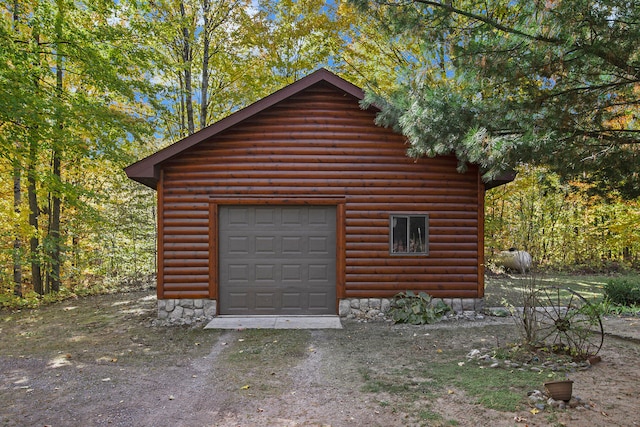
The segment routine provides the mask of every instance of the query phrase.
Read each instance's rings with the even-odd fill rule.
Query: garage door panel
[[[275,226],[277,222],[276,217],[276,213],[275,209],[268,208],[264,206],[263,208],[255,212],[255,225],[262,226],[262,227],[267,226]]]
[[[328,268],[324,263],[319,265],[309,265],[308,272],[308,280],[311,282],[317,281],[322,282],[326,282],[330,280]]]
[[[305,212],[304,212],[299,209],[295,207],[291,207],[289,208],[282,208],[282,224],[289,226],[304,226],[304,221],[303,216]]]
[[[310,309],[315,310],[319,310],[323,307],[330,303],[328,294],[323,292],[317,293],[312,291],[309,295],[309,305]]]
[[[225,218],[225,227],[246,227],[253,222],[248,216],[252,213],[241,207],[228,207],[229,214]]]
[[[281,239],[282,247],[282,253],[288,255],[303,255],[303,238],[299,236],[286,236]]]
[[[292,282],[290,281],[301,282],[302,280],[302,266],[299,264],[291,264],[287,265],[282,265],[282,281],[285,282]]]
[[[271,310],[275,307],[276,301],[276,295],[272,292],[257,292],[255,295],[255,305],[256,309],[261,310]]]
[[[329,239],[323,236],[310,236],[308,242],[308,254],[316,254],[327,255],[331,252],[331,248],[329,247],[330,243]]]
[[[336,288],[335,284],[336,246],[336,209],[332,206],[220,206],[219,211],[219,258],[220,314],[335,314]],[[242,300],[240,294],[245,295]]]
[[[250,239],[244,236],[229,236],[227,242],[228,250],[230,254],[249,254],[253,252],[250,243],[251,243]]]
[[[250,270],[248,264],[236,264],[232,265],[228,265],[226,269],[227,274],[222,276],[227,280],[231,282],[235,281],[236,282],[246,282],[250,280],[249,274]]]
[[[301,308],[304,304],[303,298],[300,292],[286,292],[286,291],[282,293],[282,309],[289,310],[301,310]]]
[[[249,293],[245,292],[239,292],[235,291],[233,292],[229,292],[228,297],[228,301],[229,307],[235,310],[246,310],[251,304],[249,300]]]
[[[254,241],[255,243],[255,254],[263,255],[268,254],[272,255],[276,254],[277,244],[278,243],[276,238],[272,236],[257,236]]]
[[[259,264],[255,266],[255,277],[256,281],[263,282],[276,282],[276,266],[273,264]]]
[[[311,226],[330,226],[334,225],[335,216],[323,209],[313,209],[309,211],[309,215],[308,224]]]

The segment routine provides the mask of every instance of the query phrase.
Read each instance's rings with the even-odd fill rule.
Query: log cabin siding
[[[338,297],[389,297],[405,289],[422,290],[439,297],[482,297],[481,257],[482,251],[482,201],[485,193],[476,167],[471,165],[465,174],[456,172],[457,160],[452,156],[416,160],[407,157],[405,139],[391,130],[374,126],[375,111],[360,109],[357,99],[328,84],[318,83],[296,94],[186,150],[163,164],[158,190],[161,203],[158,294],[160,298],[216,298],[217,271],[214,249],[217,232],[216,210],[211,208],[211,201],[217,198],[235,198],[268,197],[276,200],[316,197],[330,197],[344,199],[344,211],[338,213],[338,222],[344,222],[344,248],[338,248]],[[401,256],[389,254],[389,222],[391,213],[425,213],[429,215],[429,255]]]

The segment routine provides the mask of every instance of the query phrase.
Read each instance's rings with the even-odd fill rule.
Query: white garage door
[[[219,206],[219,284],[220,314],[310,315],[336,314],[336,206]]]

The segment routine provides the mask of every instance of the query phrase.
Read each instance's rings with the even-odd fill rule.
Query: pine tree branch
[[[640,79],[640,67],[634,66],[623,60],[613,53],[608,49],[607,49],[594,44],[590,45],[575,45],[588,54],[595,56],[603,60],[607,63],[623,71],[628,76],[635,80]]]
[[[521,36],[531,40],[541,41],[558,45],[563,43],[563,40],[555,37],[549,37],[538,34],[530,34],[502,24],[495,20],[485,16],[473,13],[454,7],[451,3],[447,4],[435,1],[425,0],[411,0],[415,3],[418,3],[443,9],[452,13],[458,14],[484,23],[489,25],[496,29],[504,32]]]
[[[621,87],[631,84],[635,84],[638,82],[616,82],[606,84],[591,86],[582,86],[569,88],[564,90],[547,94],[544,96],[539,98],[540,101],[544,101],[553,98],[561,97],[567,95],[571,94],[575,92],[585,92],[596,91],[605,89],[609,89]]]
[[[559,132],[565,132],[570,135],[567,136],[558,140],[560,142],[576,142],[578,146],[589,147],[607,147],[613,144],[617,146],[627,145],[631,146],[640,144],[640,139],[634,135],[629,136],[619,135],[622,134],[640,134],[640,130],[610,129],[599,131],[576,130],[572,128],[570,129],[560,129]],[[586,137],[592,142],[581,144],[577,143],[579,138],[581,140]],[[594,140],[598,141],[602,141],[602,143],[593,142]]]
[[[412,2],[434,7],[475,20],[482,22],[500,31],[520,36],[530,40],[534,40],[559,46],[568,43],[564,39],[556,37],[549,37],[539,34],[530,34],[520,30],[502,24],[498,21],[485,16],[454,7],[452,4],[447,4],[436,1],[426,0],[411,0]],[[597,57],[603,60],[607,63],[623,71],[634,79],[640,78],[640,67],[629,64],[621,58],[612,53],[609,49],[601,47],[596,44],[584,44],[576,43],[574,45],[576,49]]]

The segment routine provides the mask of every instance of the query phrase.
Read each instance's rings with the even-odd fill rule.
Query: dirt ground
[[[156,302],[151,291],[81,298],[35,310],[0,312],[0,426],[397,426],[414,425],[437,426],[640,426],[640,341],[633,336],[640,327],[640,318],[616,319],[605,323],[606,341],[600,355],[603,361],[590,368],[569,374],[574,381],[573,393],[589,406],[564,410],[548,408],[534,414],[524,389],[513,389],[522,396],[521,409],[514,413],[489,409],[451,384],[428,387],[429,379],[418,378],[425,373],[415,368],[453,360],[464,361],[469,350],[505,343],[517,333],[510,319],[489,317],[479,321],[446,322],[419,327],[343,320],[344,330],[288,331],[217,331],[198,328],[153,326]],[[395,376],[399,383],[428,388],[420,390],[374,387]],[[479,376],[491,372],[478,370]],[[616,334],[616,328],[628,333]],[[541,375],[539,389],[545,379]]]

